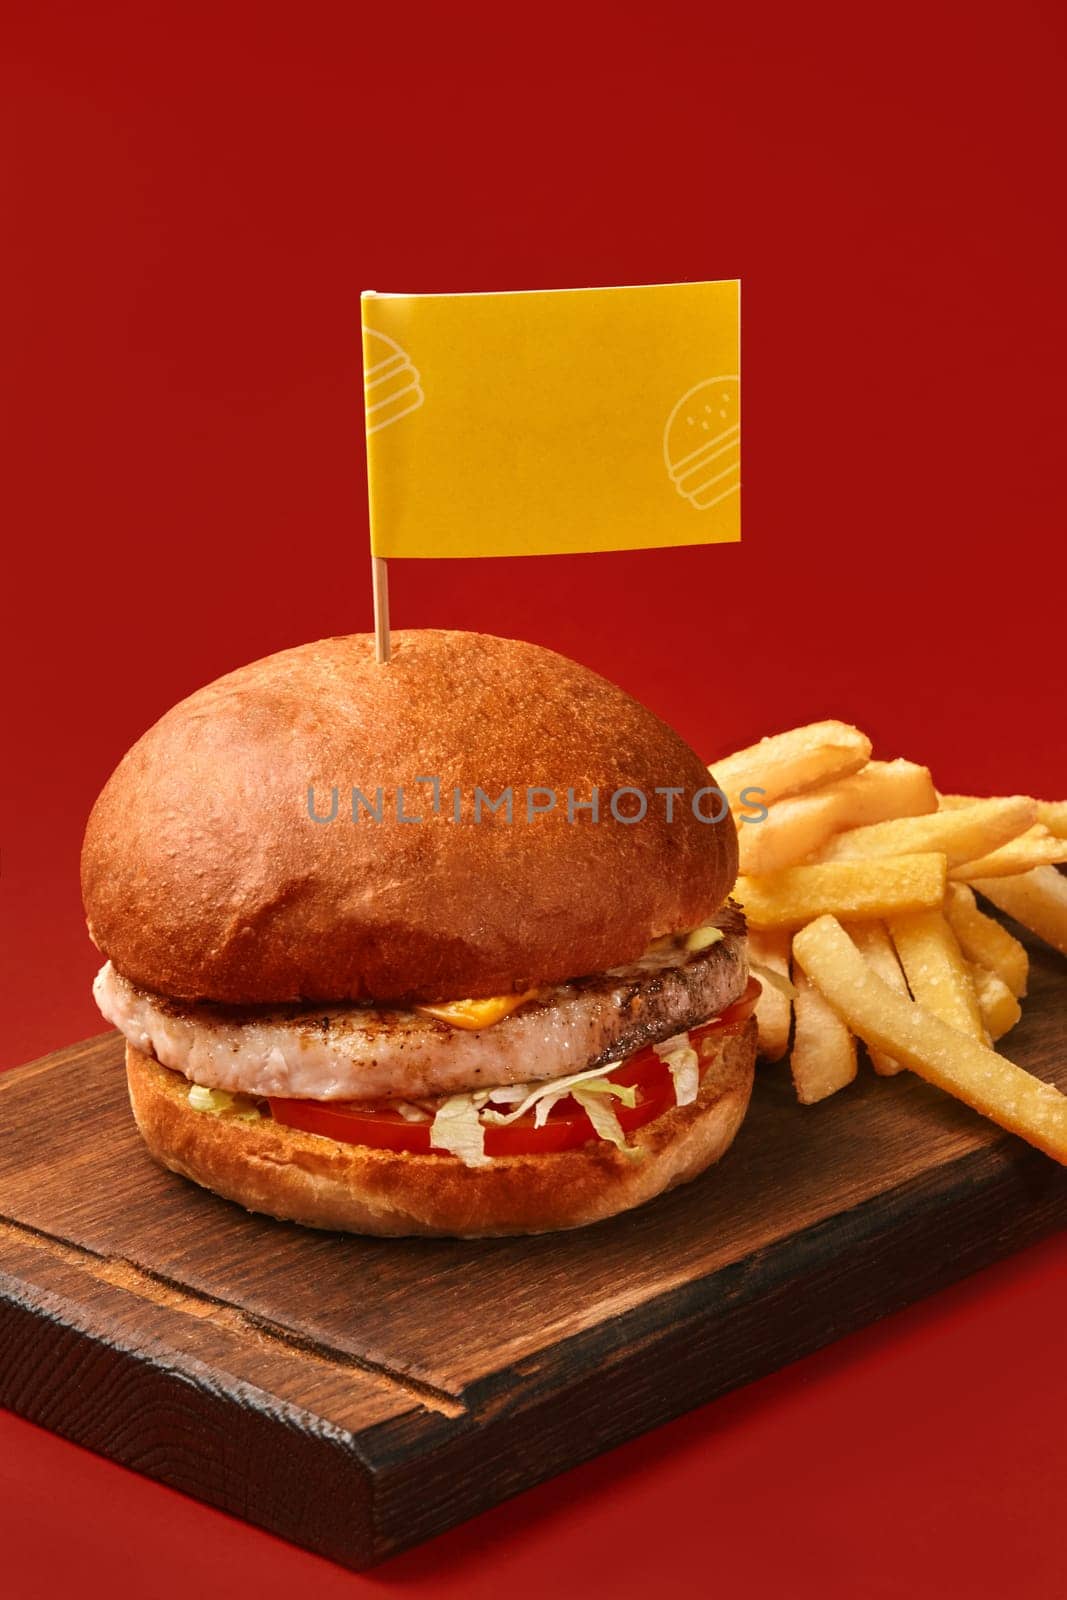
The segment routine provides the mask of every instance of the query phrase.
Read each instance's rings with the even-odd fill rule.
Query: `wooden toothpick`
[[[387,564],[384,558],[372,556],[372,580],[376,657],[378,663],[388,663],[391,655]]]

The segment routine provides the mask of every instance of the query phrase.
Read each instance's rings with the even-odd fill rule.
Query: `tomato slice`
[[[283,1099],[271,1097],[269,1101],[272,1117],[284,1125],[330,1138],[342,1143],[351,1143],[415,1153],[430,1153],[430,1122],[409,1122],[385,1101],[376,1106],[366,1103],[340,1101],[327,1102],[304,1099]]]
[[[410,1122],[387,1102],[363,1102],[270,1098],[271,1114],[282,1124],[342,1142],[398,1151],[448,1156],[448,1152],[434,1151],[430,1143],[431,1122]],[[594,1136],[586,1111],[569,1095],[554,1104],[542,1127],[536,1128],[532,1111],[508,1126],[485,1128],[485,1152],[490,1156],[549,1153],[582,1146]],[[673,1079],[669,1069],[651,1047],[644,1048],[606,1072],[616,1083],[637,1088],[636,1104],[631,1108],[612,1098],[610,1102],[624,1132],[631,1132],[664,1113],[674,1102]],[[702,1043],[719,1032],[741,1028],[751,1015],[761,990],[758,981],[751,978],[742,997],[719,1017],[689,1032],[693,1046],[700,1056]]]

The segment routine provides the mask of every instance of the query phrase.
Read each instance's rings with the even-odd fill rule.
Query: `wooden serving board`
[[[878,1081],[867,1069],[854,1087],[813,1109],[794,1103],[786,1065],[761,1070],[751,1113],[726,1160],[699,1180],[627,1216],[569,1234],[497,1242],[380,1241],[321,1234],[255,1217],[156,1167],[141,1145],[126,1103],[121,1041],[108,1033],[0,1077],[0,1403],[75,1441],[349,1566],[361,1568],[969,1273],[1067,1222],[1067,1172],[910,1076]],[[1031,995],[1007,1053],[1067,1089],[1067,987],[1062,959],[1034,945]]]

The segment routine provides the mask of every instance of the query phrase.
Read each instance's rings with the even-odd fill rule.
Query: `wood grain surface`
[[[627,1216],[568,1234],[474,1242],[373,1240],[323,1234],[253,1216],[156,1167],[142,1147],[127,1106],[120,1039],[107,1033],[0,1077],[0,1403],[112,1458],[355,1568],[369,1565],[579,1461],[798,1357],[1033,1240],[1067,1220],[1067,1172],[907,1074],[885,1081],[865,1070],[853,1087],[812,1109],[795,1104],[785,1065],[761,1070],[751,1112],[727,1159],[701,1179]],[[1067,1089],[1067,989],[1062,958],[1034,944],[1031,995],[1005,1053]]]

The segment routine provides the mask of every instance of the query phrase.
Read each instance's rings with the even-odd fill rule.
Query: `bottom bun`
[[[382,1236],[427,1235],[466,1238],[537,1233],[583,1226],[631,1209],[700,1174],[722,1156],[740,1128],[750,1098],[756,1051],[756,1022],[751,1018],[744,1027],[724,1033],[707,1063],[696,1102],[671,1109],[631,1135],[643,1158],[633,1159],[601,1139],[565,1152],[492,1158],[490,1165],[472,1168],[447,1155],[415,1154],[341,1143],[276,1123],[273,1119],[247,1120],[197,1111],[189,1105],[187,1080],[126,1044],[127,1077],[134,1116],[151,1153],[167,1168],[253,1211],[323,1229]]]

